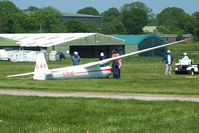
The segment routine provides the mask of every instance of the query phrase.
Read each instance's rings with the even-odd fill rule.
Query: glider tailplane
[[[46,75],[50,74],[50,72],[47,65],[45,58],[43,53],[39,53],[37,57],[37,59],[35,67],[33,79],[38,80],[46,80]]]

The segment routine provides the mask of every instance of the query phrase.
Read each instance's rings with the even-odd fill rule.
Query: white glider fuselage
[[[53,72],[43,75],[46,77],[42,78],[44,80],[53,79],[64,79],[81,78],[105,78],[111,75],[112,73],[112,68],[110,66],[102,67],[97,66],[92,68],[86,68],[79,66],[71,66],[73,67],[69,67],[63,68],[55,72]],[[36,77],[33,79],[37,79]],[[41,77],[40,79],[37,80],[41,80]]]
[[[48,69],[48,66],[45,59],[44,54],[40,53],[39,55],[38,53],[38,58],[36,62],[34,74],[33,79],[37,80],[41,80],[58,79],[63,79],[80,78],[104,78],[110,76],[112,73],[112,68],[109,66],[104,67],[100,67],[100,65],[92,65],[89,67],[88,67],[84,65],[72,66],[60,68],[54,69]]]

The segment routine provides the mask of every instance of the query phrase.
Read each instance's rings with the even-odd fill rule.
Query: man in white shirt
[[[186,52],[183,53],[184,57],[180,60],[189,60],[189,57],[188,57]]]

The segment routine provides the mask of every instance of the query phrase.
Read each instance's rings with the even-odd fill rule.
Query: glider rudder
[[[46,75],[50,74],[50,72],[47,65],[45,58],[43,53],[39,53],[37,57],[37,59],[35,67],[33,79],[38,80],[45,80],[46,79]]]

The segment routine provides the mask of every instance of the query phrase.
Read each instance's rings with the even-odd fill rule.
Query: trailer
[[[1,49],[0,52],[0,60],[2,60],[6,61],[10,60],[10,58],[12,51],[6,51],[5,49]]]
[[[14,50],[8,51],[4,50],[0,50],[0,60],[5,60],[15,62],[23,62],[27,61],[31,62],[35,62],[37,58],[37,56],[39,53],[43,53],[44,54],[47,61],[49,60],[49,55],[47,51],[46,50],[38,51],[21,50]]]

